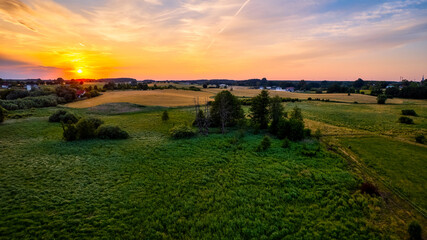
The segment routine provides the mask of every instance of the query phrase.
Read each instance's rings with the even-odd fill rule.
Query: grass
[[[160,120],[162,111],[157,110],[119,115],[98,115],[108,124],[121,126],[131,134],[131,139],[119,141],[94,140],[74,142],[61,141],[61,124],[47,123],[47,116],[56,109],[34,110],[32,117],[18,120],[8,120],[0,126],[0,150],[2,157],[0,164],[0,210],[0,238],[122,238],[169,239],[327,239],[398,239],[406,227],[397,224],[392,215],[382,216],[386,210],[384,201],[380,198],[360,194],[357,188],[361,181],[349,171],[345,160],[324,150],[316,141],[293,143],[286,149],[281,148],[282,141],[272,138],[272,147],[264,152],[254,151],[264,136],[231,132],[225,136],[217,134],[185,140],[171,140],[166,134],[173,125],[181,123],[190,123],[193,119],[192,109],[169,109],[170,120],[164,123]],[[302,153],[321,147],[315,156],[309,157]],[[94,114],[89,110],[77,110],[78,114]]]
[[[352,138],[344,138],[343,143],[350,147],[354,152],[363,159],[363,162],[377,173],[383,177],[385,181],[397,189],[414,202],[425,210],[427,209],[427,191],[425,184],[427,181],[427,164],[426,160],[427,152],[427,148],[381,137],[356,137]]]
[[[415,135],[419,134],[423,134],[427,135],[427,110],[426,105],[416,104],[385,105],[371,104],[356,104],[334,103],[312,102],[303,102],[299,103],[288,103],[286,106],[286,111],[290,111],[296,105],[301,108],[304,116],[308,119],[325,123],[330,125],[352,129],[361,130],[365,133],[380,134],[397,137],[411,142],[415,142]],[[397,123],[401,113],[401,109],[413,109],[418,113],[419,117],[413,117],[415,124],[411,125]]]

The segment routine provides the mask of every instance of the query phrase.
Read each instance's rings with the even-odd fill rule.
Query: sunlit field
[[[175,90],[168,90],[140,91],[110,91],[103,93],[103,95],[98,97],[82,101],[74,102],[67,105],[67,107],[76,108],[85,108],[92,107],[103,104],[110,103],[126,102],[148,106],[162,106],[166,107],[187,106],[194,105],[195,98],[199,98],[200,102],[205,102],[205,99],[209,99],[214,95],[211,93],[197,91]]]

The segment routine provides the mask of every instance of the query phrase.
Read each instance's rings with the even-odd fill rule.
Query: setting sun
[[[77,72],[78,73],[80,74],[83,73],[82,69],[78,69]]]

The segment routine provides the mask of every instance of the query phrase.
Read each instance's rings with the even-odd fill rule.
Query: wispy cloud
[[[365,1],[360,6],[356,0],[352,5],[344,10],[337,5],[339,1],[321,0],[263,0],[128,0],[90,1],[76,0],[71,3],[63,0],[1,0],[0,5],[0,54],[5,54],[35,65],[62,68],[72,76],[74,67],[82,66],[90,70],[93,76],[130,74],[114,71],[125,68],[137,77],[162,78],[175,78],[179,76],[194,78],[214,76],[248,78],[255,74],[267,74],[265,65],[275,66],[270,74],[275,78],[295,78],[297,74],[290,71],[281,71],[280,66],[300,66],[299,74],[304,70],[304,61],[311,61],[311,67],[306,69],[307,75],[300,78],[310,78],[311,72],[333,63],[330,58],[347,57],[357,59],[362,54],[388,51],[393,52],[395,48],[409,47],[416,43],[427,47],[426,14],[427,0],[403,0],[372,3]],[[378,77],[386,78],[384,74],[377,72]],[[403,63],[402,72],[405,68],[408,63]]]

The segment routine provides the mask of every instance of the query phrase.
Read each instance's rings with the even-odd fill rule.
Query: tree
[[[381,94],[377,96],[377,103],[380,104],[385,104],[385,103],[387,99],[387,95],[383,94]]]
[[[291,113],[290,114],[290,119],[294,119],[302,122],[303,121],[303,117],[301,111],[301,109],[296,106],[295,106]]]
[[[166,121],[169,120],[169,116],[167,110],[165,110],[162,115],[162,121]]]
[[[244,117],[244,114],[241,105],[240,101],[233,95],[228,91],[222,91],[215,96],[215,100],[212,104],[211,111],[211,116],[212,124],[221,127],[222,133],[225,133],[225,128],[228,126],[235,126],[238,120]]]
[[[270,114],[271,123],[270,128],[270,132],[275,133],[277,130],[278,125],[279,121],[283,118],[284,114],[284,108],[282,104],[282,100],[281,97],[277,96],[276,96],[272,98],[270,102],[270,110],[269,108]]]
[[[203,111],[200,107],[199,98],[195,99],[195,109],[196,115],[195,120],[193,124],[199,128],[199,133],[204,134],[202,135],[207,135],[209,134],[209,130],[210,122],[208,101],[206,98],[206,103]]]
[[[251,116],[252,120],[255,125],[259,125],[260,129],[265,129],[268,127],[269,119],[269,110],[268,108],[270,103],[270,99],[268,91],[264,90],[261,93],[252,99],[252,103],[250,108]]]
[[[205,89],[209,86],[205,83],[203,85],[204,90]]]
[[[363,87],[365,83],[364,83],[363,79],[360,78],[354,82],[353,86],[357,89],[359,89]]]

